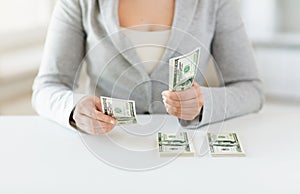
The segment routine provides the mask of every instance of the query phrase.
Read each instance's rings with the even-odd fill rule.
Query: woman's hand
[[[94,135],[99,135],[110,131],[113,129],[117,122],[113,117],[104,114],[102,111],[100,98],[92,96],[88,96],[84,98],[76,105],[73,115],[73,118],[76,123],[76,126],[81,130],[89,134]]]
[[[162,94],[163,99],[166,109],[166,110],[169,114],[185,120],[192,120],[196,118],[200,113],[201,109],[203,106],[203,98],[201,90],[199,85],[195,82],[194,82],[191,88],[180,92],[164,91]]]

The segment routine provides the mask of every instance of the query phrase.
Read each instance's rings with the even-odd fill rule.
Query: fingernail
[[[116,121],[115,120],[111,120],[111,124],[115,125],[116,123]]]

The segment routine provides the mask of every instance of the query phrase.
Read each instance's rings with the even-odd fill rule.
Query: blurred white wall
[[[277,2],[280,18],[279,16],[280,22],[279,30],[282,32],[287,33],[300,33],[299,10],[300,12],[300,1],[298,0],[277,0]]]
[[[53,0],[0,0],[0,11],[1,15],[0,20],[0,25],[5,27],[1,29],[1,33],[7,33],[25,30],[23,29],[35,28],[38,26],[44,26],[48,23],[50,15],[51,15],[54,2]]]
[[[300,86],[299,88],[300,78],[297,72],[300,72],[300,24],[298,20],[300,17],[299,7],[300,9],[300,0],[241,0],[241,12],[250,38],[253,43],[257,59],[259,70],[263,80],[267,97],[279,98],[284,101],[289,100],[300,100]]]
[[[248,33],[251,39],[263,39],[273,35],[275,32],[278,26],[278,16],[276,13],[276,1],[274,0],[242,0],[240,1],[241,13],[244,21],[248,31]]]
[[[34,114],[30,101],[31,95],[31,87],[39,66],[41,60],[44,42],[47,28],[51,15],[55,1],[53,0],[0,0],[0,24],[1,28],[0,33],[0,85],[1,90],[0,95],[0,114],[8,114],[12,115],[17,114]]]

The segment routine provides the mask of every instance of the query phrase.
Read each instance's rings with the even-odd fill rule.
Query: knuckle
[[[171,93],[170,94],[170,98],[173,99],[178,99],[180,95],[179,92],[173,92]]]
[[[171,108],[167,108],[167,112],[172,115],[175,115],[175,113]]]
[[[184,114],[180,113],[175,114],[177,115],[177,117],[182,119],[183,117],[184,119]]]
[[[169,108],[166,108],[166,110],[169,114],[173,114],[172,113]]]
[[[110,123],[112,119],[110,116],[103,114],[102,113],[101,120],[102,120],[107,123]]]
[[[195,108],[195,109],[191,111],[192,117],[194,115],[198,115],[200,113],[200,109],[199,108]]]
[[[177,113],[174,112],[170,112],[170,114],[177,117]]]
[[[164,100],[165,105],[166,104],[171,104],[171,100],[167,98]]]
[[[74,112],[73,117],[73,119],[77,122],[78,122],[82,119],[79,118],[81,118],[79,114],[76,112]]]
[[[109,123],[106,129],[106,133],[107,132],[111,131],[114,127],[114,125],[110,124]]]
[[[93,129],[85,129],[84,131],[87,133],[91,135],[95,135],[95,133]]]
[[[76,112],[80,113],[84,111],[85,107],[80,104],[79,104],[77,108],[76,107]]]
[[[82,125],[77,127],[79,128],[79,129],[86,133],[90,135],[91,135],[95,134],[93,132],[93,130],[90,130],[92,129],[86,126]]]
[[[103,133],[103,126],[99,125],[95,126],[93,126],[92,129],[95,134],[98,134]]]
[[[110,121],[111,119],[111,117],[107,115],[103,114],[101,114],[102,119],[106,121]]]
[[[170,108],[170,112],[173,114],[177,114],[177,112],[175,108]]]
[[[199,104],[201,107],[205,104],[204,103],[203,99],[201,99],[199,100]]]
[[[77,122],[79,123],[76,123],[76,127],[80,129],[81,130],[85,131],[84,126],[81,122]]]
[[[180,101],[176,102],[174,102],[174,106],[179,107],[180,107],[184,104]]]
[[[171,111],[169,110],[167,110],[167,114],[168,113],[171,115],[173,115]]]
[[[168,100],[167,103],[169,105],[173,107],[174,107],[178,106],[178,102],[172,100]]]
[[[95,114],[96,118],[101,118],[102,117],[102,113],[97,111],[98,110],[95,110]]]
[[[100,103],[101,102],[100,98],[96,97],[95,95],[93,98],[93,102],[98,103]]]
[[[96,135],[100,135],[105,133],[105,130],[101,128],[95,128],[94,131],[95,136]]]
[[[74,114],[78,113],[80,110],[81,106],[82,105],[78,104],[76,106],[75,105]]]
[[[94,129],[95,133],[99,135],[99,134],[103,134],[108,132],[112,130],[114,127],[114,125],[107,123],[101,123],[96,127],[94,127]]]
[[[177,112],[172,108],[170,108],[169,111],[171,114],[175,114]]]
[[[180,107],[175,107],[174,109],[177,113],[181,113],[182,112],[182,108]]]
[[[202,97],[202,93],[201,90],[197,90],[197,95],[198,97]]]

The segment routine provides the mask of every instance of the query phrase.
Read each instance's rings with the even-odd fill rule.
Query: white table
[[[24,194],[47,193],[51,194],[56,193],[147,193],[249,193],[300,193],[300,105],[266,105],[263,111],[219,124],[197,130],[194,139],[199,155],[195,157],[170,159],[160,159],[153,148],[157,130],[183,130],[178,127],[176,119],[163,115],[152,116],[152,121],[149,116],[138,117],[143,126],[116,128],[112,133],[99,137],[94,137],[83,135],[61,127],[54,123],[37,116],[21,117],[0,117],[0,193],[20,193]],[[205,135],[206,131],[217,132],[233,131],[238,133],[245,149],[247,156],[243,158],[211,158],[207,153],[205,156]]]

